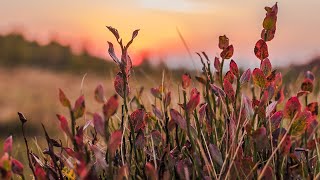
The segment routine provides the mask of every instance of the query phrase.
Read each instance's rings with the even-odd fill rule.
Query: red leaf
[[[12,172],[14,173],[22,176],[23,174],[24,167],[22,163],[19,161],[13,158],[12,158],[11,162],[12,164],[11,169],[12,167]]]
[[[224,36],[219,36],[219,42],[218,46],[220,49],[224,49],[228,47],[229,45],[229,38],[226,37],[226,35],[222,35]]]
[[[151,132],[151,136],[153,140],[154,145],[157,146],[162,142],[162,138],[161,133],[157,130],[152,130]]]
[[[110,137],[108,144],[108,148],[111,155],[113,156],[117,148],[120,146],[122,137],[122,130],[118,130],[114,132],[113,132]]]
[[[186,106],[186,111],[191,112],[193,112],[196,108],[200,102],[200,92],[197,92],[199,91],[195,88],[194,88],[191,90],[190,99]]]
[[[283,154],[288,154],[290,152],[291,144],[291,137],[288,135],[286,135],[286,137],[283,136],[285,135],[286,131],[284,128],[279,128],[275,130],[272,134],[273,139],[273,143],[274,147],[276,147],[283,137],[286,138],[285,139],[283,143],[281,144],[280,148],[280,152]]]
[[[233,45],[230,45],[224,49],[220,54],[220,57],[224,59],[229,59],[233,56],[234,50]]]
[[[170,110],[170,115],[172,119],[181,129],[186,130],[187,128],[186,121],[179,112],[173,109]]]
[[[143,132],[141,131],[139,131],[136,137],[136,141],[135,142],[136,148],[141,149],[143,149],[145,145],[145,137]]]
[[[182,85],[183,89],[185,89],[189,87],[191,83],[191,76],[187,73],[186,73],[182,75]]]
[[[95,100],[100,103],[104,103],[105,102],[104,89],[102,85],[103,84],[99,84],[96,88],[94,94],[95,92]]]
[[[234,60],[231,60],[230,63],[230,70],[234,75],[238,77],[239,75],[239,70],[237,65]]]
[[[72,138],[72,137],[68,124],[67,120],[64,116],[57,114],[58,119],[60,122],[60,126],[63,131],[71,138]]]
[[[207,105],[207,103],[203,103],[205,104],[200,105],[199,114],[199,121],[202,122],[205,117],[206,113]]]
[[[267,77],[271,74],[272,68],[272,66],[269,59],[267,58],[265,58],[265,59],[261,61],[260,68],[263,72],[266,77]]]
[[[101,136],[104,136],[105,132],[105,123],[101,116],[98,113],[94,113],[93,118],[93,123],[96,130]]]
[[[148,179],[155,180],[157,180],[157,176],[158,178],[156,170],[152,164],[148,162],[145,164],[145,166],[144,170],[146,175]]]
[[[152,95],[157,98],[162,99],[162,93],[163,89],[161,86],[158,88],[151,88],[150,90]]]
[[[264,174],[262,174],[261,178],[262,176],[262,179],[266,180],[270,180],[274,179],[273,176],[274,172],[273,174],[273,169],[269,166],[267,166],[265,172],[264,170]]]
[[[251,70],[249,69],[248,69],[241,75],[240,80],[240,84],[242,85],[250,81],[251,74]]]
[[[85,102],[83,94],[82,96],[81,96],[76,100],[73,111],[74,112],[74,116],[76,119],[82,117],[84,115],[85,109]]]
[[[39,164],[36,164],[35,167],[35,176],[36,176],[38,180],[46,180],[47,178],[46,173]]]
[[[130,116],[130,122],[135,132],[137,132],[141,129],[144,129],[145,125],[145,121],[146,115],[145,110],[141,109],[138,109],[134,111]]]
[[[103,113],[106,120],[107,120],[116,113],[119,105],[118,98],[119,97],[115,94],[109,98],[107,102],[103,105]]]
[[[255,46],[254,51],[255,54],[257,58],[260,58],[258,59],[262,60],[268,57],[269,56],[268,51],[268,47],[265,41],[261,39],[259,40],[258,40]]]
[[[263,73],[259,68],[255,68],[253,71],[252,75],[253,81],[253,83],[261,88],[265,88],[267,81],[267,80]]]
[[[284,117],[291,119],[296,115],[296,114],[301,112],[301,105],[298,98],[296,97],[291,97],[287,102],[284,109]]]
[[[120,95],[123,98],[129,94],[130,90],[128,83],[127,81],[126,86],[126,88],[124,85],[123,74],[120,72],[119,71],[115,78],[114,82],[114,86],[115,90],[119,96]],[[124,89],[125,87],[125,91]]]
[[[13,141],[12,136],[9,136],[4,142],[3,151],[6,152],[10,154],[12,151],[12,147]]]
[[[61,89],[59,89],[59,99],[61,104],[66,107],[71,108],[71,105],[69,100]]]
[[[226,80],[230,82],[232,84],[234,81],[234,74],[230,71],[228,71],[224,77],[224,80]]]
[[[232,85],[229,81],[225,79],[223,83],[224,89],[225,92],[228,98],[231,102],[234,102],[235,100],[235,93],[233,89]]]

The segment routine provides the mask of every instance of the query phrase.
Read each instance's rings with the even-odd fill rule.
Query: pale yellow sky
[[[105,58],[109,58],[106,52],[107,48],[107,41],[115,42],[112,36],[104,26],[109,25],[118,29],[125,39],[129,39],[134,29],[142,29],[132,47],[131,52],[138,62],[139,54],[148,53],[154,60],[165,59],[168,64],[173,67],[185,66],[192,67],[190,59],[177,33],[176,28],[180,30],[189,45],[192,52],[205,50],[211,58],[220,53],[217,47],[219,35],[226,34],[235,48],[234,60],[244,67],[254,67],[260,63],[253,53],[254,43],[259,39],[262,28],[262,22],[265,15],[264,7],[273,5],[276,1],[248,0],[231,0],[227,1],[217,0],[124,0],[110,1],[105,0],[87,1],[83,0],[75,1],[56,0],[52,1],[45,0],[41,1],[33,0],[24,1],[14,0],[2,0],[0,4],[0,32],[5,33],[16,27],[23,29],[28,39],[40,41],[45,44],[51,37],[58,37],[59,41],[65,44],[70,44],[75,50],[86,44],[92,54]],[[276,65],[286,65],[290,63],[304,63],[312,57],[320,54],[320,37],[318,33],[320,29],[320,14],[318,10],[320,6],[320,1],[316,0],[303,1],[299,0],[284,0],[278,2],[279,9],[277,29],[275,39],[269,43],[270,58],[272,63]],[[194,56],[195,61],[198,57]]]

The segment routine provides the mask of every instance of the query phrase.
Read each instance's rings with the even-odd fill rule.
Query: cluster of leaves
[[[104,88],[99,84],[95,90],[95,100],[102,105],[102,112],[91,113],[86,110],[84,96],[80,96],[72,107],[70,101],[61,89],[59,93],[60,103],[70,111],[70,121],[64,115],[57,115],[61,128],[73,145],[52,139],[43,127],[48,145],[41,156],[33,153],[29,148],[25,137],[29,165],[36,179],[191,179],[253,179],[320,178],[320,158],[319,139],[317,135],[317,128],[318,102],[308,103],[308,94],[313,91],[314,76],[311,72],[307,72],[301,86],[301,90],[287,100],[284,96],[282,85],[282,74],[272,68],[269,57],[267,42],[273,39],[275,33],[278,7],[276,3],[272,8],[266,7],[267,14],[263,22],[263,29],[261,38],[256,44],[254,52],[261,62],[260,67],[253,70],[240,71],[235,61],[230,59],[228,71],[224,74],[223,69],[225,62],[233,57],[234,49],[226,36],[220,36],[218,46],[221,50],[220,57],[215,57],[212,70],[211,61],[205,52],[197,53],[203,66],[201,75],[195,77],[196,82],[188,73],[183,74],[181,80],[182,89],[178,94],[179,104],[172,103],[172,94],[164,79],[158,87],[151,88],[150,92],[154,98],[149,111],[144,102],[143,88],[134,95],[130,90],[131,59],[127,51],[134,39],[138,34],[138,30],[134,31],[131,40],[124,46],[117,30],[111,27],[107,28],[112,32],[121,48],[121,59],[116,56],[113,44],[109,42],[109,54],[117,65],[119,70],[114,79],[115,94],[108,98],[104,95]],[[4,178],[10,178],[11,172],[23,175],[23,166],[10,156],[11,138],[5,142],[5,153],[0,161],[1,173]],[[87,114],[93,120],[87,120],[85,125],[79,127],[76,122]],[[26,119],[19,113],[23,131]],[[246,89],[251,89],[251,97],[245,95]],[[304,107],[299,100],[304,97],[305,103]],[[198,82],[200,88],[192,87]],[[120,116],[116,115],[119,108]]]

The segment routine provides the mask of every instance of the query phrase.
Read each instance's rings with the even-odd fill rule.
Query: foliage
[[[219,37],[220,56],[214,59],[214,70],[211,69],[211,61],[204,52],[198,54],[203,65],[202,73],[194,78],[187,73],[182,75],[178,96],[179,104],[173,103],[170,88],[166,86],[165,77],[160,85],[149,90],[153,97],[151,108],[146,104],[142,90],[136,93],[130,90],[130,82],[132,69],[131,60],[127,50],[138,35],[138,30],[133,32],[131,40],[125,45],[116,28],[107,27],[113,34],[121,49],[121,57],[116,56],[113,43],[109,42],[109,54],[117,66],[118,72],[114,79],[114,88],[116,93],[108,98],[104,93],[103,85],[98,85],[93,96],[101,106],[102,112],[88,113],[83,94],[76,100],[74,106],[63,91],[59,90],[60,103],[70,112],[70,119],[61,114],[57,115],[60,126],[68,141],[52,139],[43,125],[47,147],[42,153],[36,154],[29,148],[27,140],[24,136],[30,168],[36,179],[198,179],[317,179],[320,175],[320,158],[318,130],[318,102],[308,102],[308,96],[314,89],[315,76],[310,72],[306,73],[305,79],[301,84],[301,89],[291,97],[284,97],[281,73],[273,69],[269,58],[268,43],[275,37],[278,7],[276,3],[273,7],[267,7],[261,37],[256,44],[253,51],[261,63],[260,67],[240,72],[235,61],[230,60],[228,71],[224,74],[223,69],[224,63],[232,58],[234,51],[233,45],[229,44],[230,40],[224,35]],[[2,179],[10,179],[13,173],[23,177],[23,165],[11,156],[12,139],[10,136],[4,143],[4,152],[0,161]],[[19,112],[23,132],[27,119]],[[88,121],[83,125],[77,124],[82,117]],[[193,87],[198,81],[200,88]],[[251,90],[251,94],[247,95],[248,86]],[[304,98],[304,103],[299,102]]]

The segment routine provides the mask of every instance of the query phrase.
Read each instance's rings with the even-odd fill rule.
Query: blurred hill
[[[116,71],[116,67],[113,61],[92,56],[85,50],[79,54],[74,54],[69,46],[64,46],[56,42],[51,42],[46,45],[40,45],[36,42],[27,41],[21,34],[16,33],[12,33],[7,35],[0,35],[0,66],[7,68],[28,67],[43,69],[59,72],[69,72],[75,74],[83,75],[85,73],[91,73],[104,76]],[[144,60],[142,64],[134,68],[135,74],[137,76],[142,76],[149,75],[156,76],[161,75],[163,69],[167,69],[166,64],[162,62],[156,66],[152,65],[148,60]],[[186,69],[177,69],[169,72],[180,76]]]

